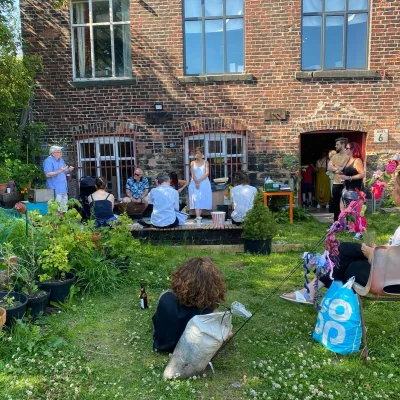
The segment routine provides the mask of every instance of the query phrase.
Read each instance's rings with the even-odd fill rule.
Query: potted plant
[[[255,197],[253,208],[248,211],[244,219],[242,237],[244,240],[244,246],[245,252],[264,254],[270,254],[271,252],[272,239],[275,235],[277,231],[277,225],[273,215],[267,206],[264,205],[264,198],[263,194],[260,190]]]
[[[28,297],[25,294],[17,292],[0,292],[0,307],[6,309],[6,325],[10,326],[14,319],[21,319],[25,313],[28,301]]]
[[[63,302],[68,295],[70,290],[70,288],[75,280],[75,275],[70,272],[70,267],[68,257],[68,252],[62,244],[53,239],[51,242],[49,247],[42,252],[39,258],[40,271],[39,275],[40,287],[42,289],[50,291],[49,302]]]
[[[6,263],[13,286],[18,288],[19,291],[28,296],[28,303],[27,307],[31,309],[31,316],[35,319],[40,313],[44,313],[47,306],[50,293],[50,290],[40,289],[37,280],[39,267],[37,261],[37,244],[32,230],[31,236],[26,243],[19,248],[24,257],[13,258],[8,256],[14,253],[11,243],[6,243],[5,248]]]

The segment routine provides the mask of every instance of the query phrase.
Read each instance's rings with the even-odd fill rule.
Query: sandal
[[[283,294],[279,297],[282,298],[284,300],[295,303],[298,303],[310,305],[314,305],[314,301],[312,300],[308,294],[304,295],[299,291],[294,291],[295,297],[296,298],[290,297],[287,295],[291,293]]]

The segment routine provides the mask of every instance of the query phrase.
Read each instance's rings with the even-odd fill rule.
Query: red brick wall
[[[42,55],[44,68],[37,80],[38,85],[34,105],[34,119],[46,123],[48,127],[47,139],[50,143],[56,137],[68,140],[78,125],[119,120],[132,122],[137,127],[138,155],[144,169],[151,167],[146,164],[152,156],[152,142],[175,143],[175,148],[165,155],[174,167],[182,168],[182,127],[186,122],[199,118],[230,118],[244,121],[249,137],[249,158],[253,179],[261,179],[268,174],[279,174],[279,161],[283,153],[298,152],[300,134],[314,130],[359,130],[367,133],[366,148],[368,154],[377,154],[376,161],[387,158],[399,148],[400,106],[400,3],[395,1],[372,1],[370,36],[370,69],[379,71],[378,78],[295,80],[295,72],[300,71],[301,23],[301,0],[245,0],[245,72],[253,74],[253,82],[196,83],[182,84],[177,78],[183,75],[182,0],[159,1],[131,1],[132,66],[138,85],[83,88],[74,88],[68,82],[72,80],[72,68],[69,31],[69,10],[50,10],[48,3],[40,0],[21,0],[23,36],[27,46],[25,51]],[[145,113],[151,111],[155,102],[162,102],[166,111],[173,113],[173,120],[161,125],[148,125],[145,121]],[[287,121],[264,122],[264,110],[268,108],[283,108],[290,113]],[[389,128],[389,143],[373,144],[373,130]],[[337,134],[333,131],[332,136],[332,149]]]

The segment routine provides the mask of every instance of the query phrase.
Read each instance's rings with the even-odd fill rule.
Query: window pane
[[[243,15],[243,0],[226,0],[226,15]]]
[[[134,143],[132,142],[118,142],[119,156],[121,158],[133,158],[134,154],[134,147],[133,149]]]
[[[367,10],[368,8],[368,0],[349,0],[349,10]]]
[[[81,152],[80,156],[82,159],[91,158],[95,158],[96,156],[95,143],[81,143],[80,146],[80,150]]]
[[[105,144],[100,144],[100,156],[104,157],[105,156],[114,156],[114,148],[113,143],[103,143]]]
[[[223,73],[223,20],[205,20],[205,35],[206,57],[206,73]]]
[[[202,43],[202,25],[201,21],[191,21],[189,22],[185,22],[185,60],[186,74],[199,74],[203,72]]]
[[[367,22],[368,16],[367,12],[362,14],[349,14],[348,17],[347,40],[347,63],[346,68],[366,68],[367,50]]]
[[[210,167],[210,179],[212,182],[212,179],[217,178],[225,177],[225,161],[224,157],[219,157],[217,158],[210,158],[208,159]]]
[[[113,21],[116,22],[124,21],[128,21],[130,20],[129,11],[129,0],[113,0]]]
[[[94,26],[93,29],[94,51],[95,63],[95,77],[112,77],[111,47],[110,26]]]
[[[227,141],[227,155],[231,155],[242,154],[242,138],[228,138]]]
[[[185,18],[200,17],[202,16],[201,0],[185,0],[184,3],[184,8]]]
[[[326,16],[325,37],[325,68],[339,68],[343,67],[343,16]]]
[[[115,63],[115,75],[118,77],[131,77],[131,54],[130,31],[130,25],[114,25],[114,41]]]
[[[89,23],[89,11],[88,2],[84,3],[73,3],[73,24],[78,24]]]
[[[204,0],[205,14],[206,17],[211,16],[222,16],[223,14],[223,7],[222,0]]]
[[[220,154],[222,151],[222,141],[218,140],[210,140],[208,144],[208,152],[213,154],[218,153]]]
[[[96,162],[94,161],[85,161],[81,163],[82,169],[82,176],[97,176]]]
[[[316,12],[321,12],[322,10],[322,0],[303,0],[303,13]]]
[[[302,33],[302,70],[312,70],[321,69],[321,57],[320,53],[321,49],[321,16],[303,16]]]
[[[99,1],[93,1],[92,3],[92,7],[93,23],[108,22],[110,21],[109,12],[109,4],[108,0],[105,1],[103,0]]]
[[[226,48],[227,72],[244,72],[244,56],[243,33],[243,19],[242,18],[238,19],[226,19]]]
[[[325,12],[338,11],[344,11],[345,7],[345,0],[325,0]]]
[[[190,158],[194,158],[195,156],[195,151],[196,147],[200,147],[204,149],[204,139],[194,139],[190,138],[188,142],[189,148],[189,156]]]
[[[90,34],[89,27],[79,27],[73,28],[74,36],[74,51],[76,74],[77,78],[92,78],[92,72],[90,50]]]

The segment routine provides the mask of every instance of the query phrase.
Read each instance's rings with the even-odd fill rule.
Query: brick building
[[[299,154],[302,163],[315,162],[322,150],[333,149],[335,137],[344,136],[361,144],[369,166],[383,164],[400,146],[400,2],[391,0],[136,0],[73,0],[69,7],[54,10],[49,2],[40,0],[20,0],[22,30],[26,53],[42,55],[44,68],[37,78],[36,95],[33,104],[33,120],[47,124],[46,144],[54,143],[67,145],[67,157],[74,158],[78,175],[106,175],[114,194],[120,194],[134,164],[140,166],[151,176],[162,170],[176,170],[187,178],[191,152],[196,145],[202,145],[211,164],[212,177],[230,176],[232,171],[239,168],[248,169],[253,184],[260,184],[267,174],[279,179],[288,174],[282,167],[283,154]]]

